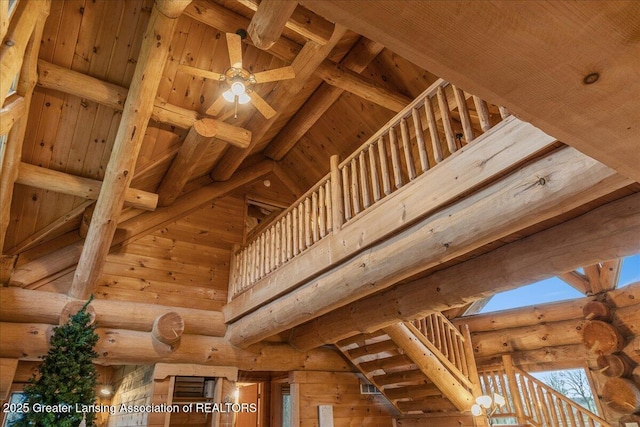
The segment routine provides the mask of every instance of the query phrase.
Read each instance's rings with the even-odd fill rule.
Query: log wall
[[[289,380],[291,385],[292,401],[292,413],[297,414],[293,402],[298,402],[297,413],[300,427],[319,426],[318,405],[333,405],[333,427],[344,427],[356,425],[363,426],[388,427],[392,426],[392,417],[394,409],[381,395],[360,395],[360,380],[355,374],[349,373],[315,372],[290,372]]]
[[[153,378],[154,366],[146,365],[140,366],[123,366],[119,368],[114,375],[113,382],[115,393],[110,404],[118,406],[122,404],[131,405],[147,405],[151,403],[154,383]],[[147,424],[149,414],[138,412],[131,413],[121,412],[117,412],[110,416],[108,422],[108,427],[133,427]]]

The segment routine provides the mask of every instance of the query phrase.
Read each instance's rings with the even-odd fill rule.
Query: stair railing
[[[528,423],[535,426],[544,427],[612,427],[610,423],[555,390],[529,374],[513,365],[509,356],[504,356],[503,361],[504,368],[487,371],[479,373],[483,394],[498,393],[506,397],[507,404],[495,414],[493,418],[515,418],[519,424]]]
[[[379,130],[351,155],[340,163],[337,156],[331,158],[331,171],[290,207],[281,213],[273,223],[244,247],[232,255],[229,294],[231,299],[251,286],[328,235],[338,231],[376,203],[447,159],[457,151],[491,129],[499,122],[510,115],[504,107],[497,107],[499,114],[490,114],[487,102],[458,88],[440,78]]]

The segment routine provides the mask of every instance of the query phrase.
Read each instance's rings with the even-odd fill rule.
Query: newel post
[[[339,166],[339,155],[332,155],[330,159],[331,199],[331,205],[332,225],[333,229],[331,233],[335,234],[340,230],[344,222],[344,210],[342,190],[341,177]]]
[[[507,376],[509,392],[510,392],[518,424],[526,424],[527,422],[524,412],[521,393],[520,393],[518,387],[516,375],[513,364],[511,355],[504,354],[502,357],[505,372]]]

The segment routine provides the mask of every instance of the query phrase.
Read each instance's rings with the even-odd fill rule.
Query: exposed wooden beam
[[[528,227],[594,200],[630,184],[630,180],[619,176],[612,170],[569,147],[565,147],[522,168],[501,180],[494,183],[420,221],[393,236],[374,245],[316,278],[309,280],[301,287],[231,324],[227,335],[233,344],[247,345],[300,324],[312,317],[316,317],[391,286],[398,282]],[[382,222],[371,223],[360,218],[358,225],[359,230],[380,227]],[[470,221],[478,225],[471,234],[467,228]],[[274,312],[279,314],[276,322],[267,321]],[[500,215],[496,215],[495,206],[500,206]]]
[[[467,153],[452,158],[398,191],[393,197],[402,200],[402,209],[389,209],[385,203],[376,204],[363,213],[357,222],[358,227],[343,227],[337,235],[328,236],[316,243],[315,251],[306,251],[252,286],[251,291],[236,296],[224,309],[227,320],[233,320],[273,299],[290,291],[301,285],[321,271],[325,271],[335,267],[357,253],[369,248],[378,242],[391,238],[398,229],[421,220],[455,201],[458,196],[495,179],[511,169],[514,163],[520,163],[548,147],[555,140],[532,126],[512,117],[499,124],[492,134],[483,137],[492,140],[479,140],[465,149]],[[367,233],[362,234],[363,224],[376,224],[368,228]],[[384,226],[380,224],[393,224],[393,226]]]
[[[24,138],[27,127],[28,114],[24,114],[12,127],[7,139],[0,172],[0,253],[3,253],[7,229],[9,224],[11,204],[14,184],[18,174],[18,168],[21,158]],[[21,2],[18,7],[28,7],[39,11],[35,25],[29,33],[26,46],[20,53],[21,66],[16,93],[23,98],[25,107],[30,105],[32,95],[37,79],[37,60],[45,22],[49,12],[50,2],[46,0],[37,2]],[[11,71],[12,67],[2,68],[1,90],[6,96],[4,79],[10,77],[8,84],[12,81],[16,73],[8,75],[4,73]],[[10,58],[17,53],[15,49],[5,50],[3,42],[3,50]],[[12,38],[12,32],[10,28],[7,38]],[[5,60],[3,55],[0,60],[3,64]],[[2,97],[2,101],[3,105],[6,99]]]
[[[183,334],[179,346],[171,347],[154,343],[150,332],[121,329],[101,328],[95,330],[99,337],[95,350],[99,355],[94,361],[98,364],[112,365],[131,364],[152,364],[160,362],[179,363],[188,363],[204,365],[235,366],[242,370],[253,371],[286,371],[297,370],[351,371],[351,367],[335,350],[328,348],[314,350],[306,353],[297,351],[287,344],[262,343],[243,350],[233,346],[225,338],[190,334]],[[54,325],[38,323],[16,323],[0,322],[0,357],[16,358],[27,361],[40,361],[49,349],[48,336]]]
[[[111,249],[128,244],[169,224],[201,208],[212,200],[225,196],[239,187],[255,180],[271,172],[273,161],[264,161],[248,169],[244,169],[235,174],[233,178],[228,181],[220,183],[213,183],[208,186],[197,189],[178,198],[173,205],[159,208],[152,212],[147,212],[118,223],[119,232],[116,233],[111,245]],[[11,277],[11,282],[14,286],[28,287],[62,271],[72,268],[78,263],[84,242],[77,242],[23,265],[16,269]]]
[[[298,328],[292,333],[290,342],[301,349],[314,347],[363,332],[376,330],[402,320],[408,320],[423,317],[433,310],[441,311],[556,275],[602,259],[611,259],[634,254],[640,250],[640,194],[636,194],[603,206],[581,216],[521,240],[511,243],[458,265],[436,272],[427,277],[396,286],[379,294],[345,306]]]
[[[123,111],[124,103],[128,93],[128,89],[112,84],[78,72],[54,65],[43,60],[38,60],[39,77],[38,86],[59,91],[93,101],[119,111]],[[170,124],[183,129],[190,129],[196,121],[208,117],[197,112],[169,104],[157,97],[150,117],[158,122]],[[247,147],[251,139],[251,134],[248,130],[213,119],[217,128],[216,138],[241,148]]]
[[[215,120],[206,118],[195,122],[193,126],[189,131],[172,163],[159,186],[158,191],[159,202],[160,206],[166,206],[172,204],[180,194],[186,184],[191,177],[197,166],[199,158],[205,151],[213,139],[217,132]]]
[[[570,271],[558,275],[559,278],[580,292],[586,295],[592,293],[590,284],[588,279],[584,275],[577,271]]]
[[[285,23],[285,27],[288,28],[301,35],[320,44],[324,44],[328,42],[334,30],[334,24],[328,21],[316,14],[298,5],[293,12],[289,20]],[[261,4],[256,0],[239,0],[237,1],[252,10],[256,12]]]
[[[622,259],[617,259],[615,260],[610,260],[602,262],[601,266],[600,277],[600,281],[603,287],[603,290],[608,291],[616,289],[619,280],[622,264]]]
[[[279,82],[274,89],[266,99],[278,113],[270,119],[266,120],[258,113],[254,114],[247,127],[252,130],[253,137],[249,146],[244,151],[231,146],[219,160],[211,173],[212,180],[221,181],[228,180],[238,168],[276,121],[293,97],[298,93],[313,74],[318,65],[327,57],[347,30],[341,27],[337,27],[330,41],[323,45],[310,41],[306,43],[291,65],[295,71],[295,78]]]
[[[18,364],[18,359],[0,358],[0,401],[8,401],[9,395],[16,371]]]
[[[602,293],[604,290],[602,285],[600,282],[600,265],[598,264],[591,265],[585,266],[583,268],[586,277],[590,285],[591,293],[595,294]]]
[[[257,9],[247,29],[248,34],[256,47],[265,50],[269,49],[280,37],[284,28],[297,6],[297,1],[293,0],[286,1],[276,0],[262,0],[259,4]]]
[[[0,255],[0,286],[8,285],[11,275],[13,272],[17,257],[18,256],[12,255]]]
[[[85,299],[92,293],[101,274],[117,225],[117,219],[121,211],[126,191],[134,174],[135,165],[152,111],[155,97],[169,51],[170,43],[177,20],[179,6],[187,7],[188,1],[167,1],[155,3],[148,22],[134,73],[123,111],[122,118],[114,141],[113,150],[105,172],[102,190],[97,200],[93,217],[69,293],[73,297]]]
[[[65,194],[97,200],[103,185],[101,181],[73,175],[23,162],[19,164],[19,172],[16,183]],[[155,210],[158,203],[158,195],[145,191],[132,188],[126,188],[124,200],[126,205],[145,210]]]
[[[214,311],[179,307],[168,307],[160,305],[134,302],[94,299],[91,304],[95,312],[96,318],[96,323],[102,327],[144,331],[151,331],[156,318],[171,311],[178,313],[183,319],[185,323],[184,333],[211,336],[223,336],[226,329],[222,313]],[[0,321],[26,323],[39,323],[58,324],[64,308],[68,304],[80,301],[62,294],[10,287],[0,289]],[[36,306],[32,303],[36,300],[41,302]]]
[[[264,151],[265,155],[277,161],[281,160],[297,143],[300,139],[322,116],[344,92],[341,88],[323,83],[305,103],[285,126],[273,139]],[[357,73],[362,72],[371,61],[385,48],[379,43],[374,42],[362,37],[341,62],[342,66]]]
[[[413,99],[382,87],[372,80],[366,78],[346,68],[339,64],[335,65],[331,65],[327,63],[321,63],[317,68],[316,72],[326,83],[351,93],[363,99],[381,106],[395,112],[399,112],[409,104]]]
[[[640,94],[640,82],[636,77],[640,62],[636,40],[640,3],[634,1],[612,2],[564,2],[544,1],[519,3],[498,1],[491,2],[490,9],[485,2],[469,2],[464,8],[454,7],[448,2],[419,2],[387,1],[383,2],[328,0],[300,0],[302,5],[332,21],[346,26],[356,32],[381,43],[404,58],[493,103],[507,107],[512,113],[636,181],[640,181],[640,153],[637,143],[640,138],[640,128],[636,124]]]
[[[87,200],[61,216],[45,227],[39,230],[6,252],[9,254],[16,255],[22,252],[30,249],[54,236],[59,235],[67,231],[77,228],[86,209],[90,206],[94,204],[94,200]]]
[[[7,100],[0,111],[0,135],[4,135],[8,133],[18,119],[24,116],[26,112],[26,108],[23,96],[14,96]]]

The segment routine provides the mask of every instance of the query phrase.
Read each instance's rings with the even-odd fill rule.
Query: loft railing
[[[498,393],[506,397],[506,405],[498,410],[493,418],[506,418],[517,419],[519,423],[528,423],[535,426],[544,427],[611,427],[608,422],[577,403],[571,400],[526,372],[512,365],[510,358],[504,357],[504,368],[479,373],[483,394]]]
[[[481,99],[467,93],[443,80],[439,79],[363,144],[357,151],[340,163],[336,155],[331,158],[331,171],[290,207],[279,215],[273,223],[244,247],[233,255],[230,279],[229,293],[231,298],[241,293],[282,265],[304,252],[320,240],[346,226],[369,208],[408,183],[435,167],[464,146],[473,142],[478,136],[489,131],[510,113],[502,107],[494,107],[499,114],[489,114],[490,106]]]

